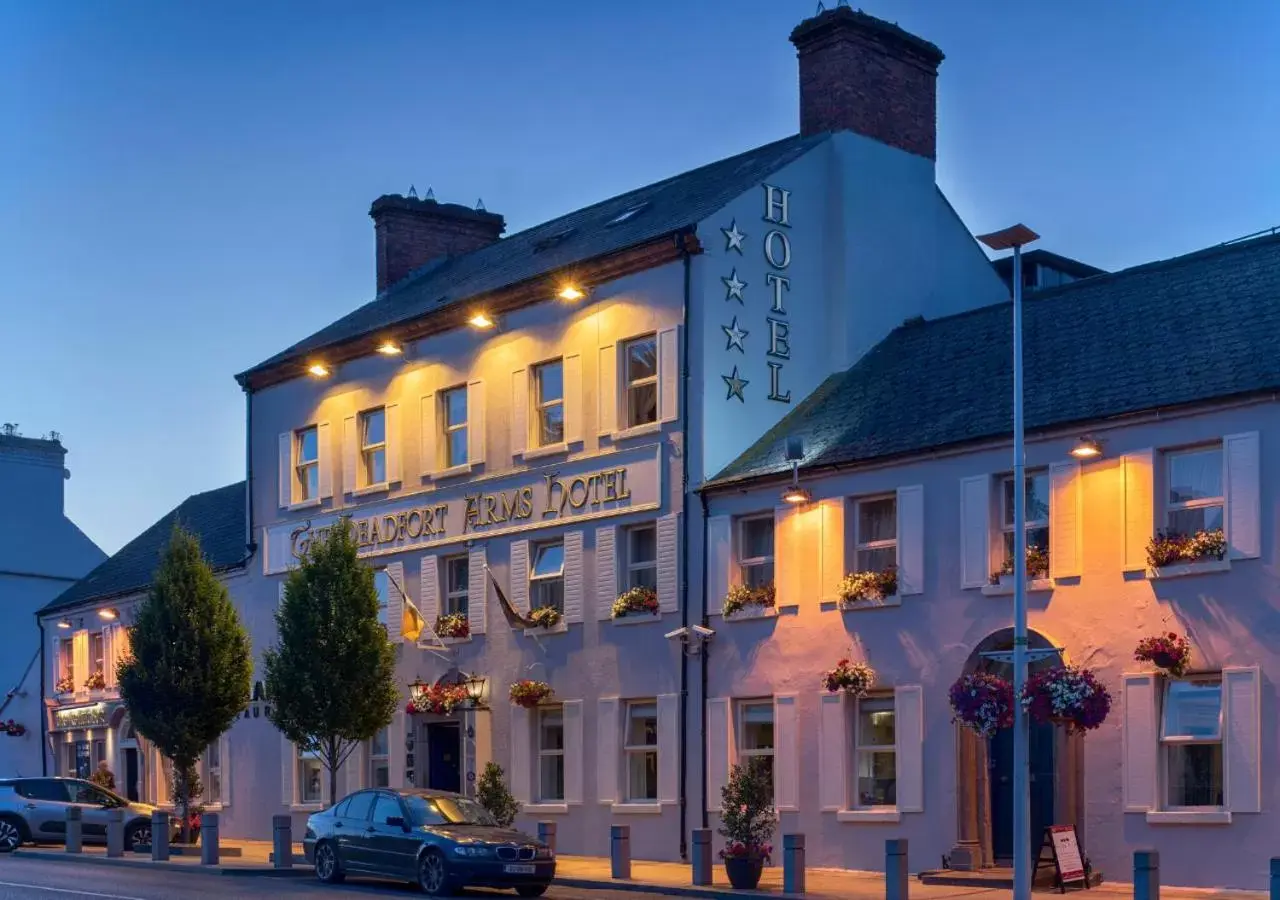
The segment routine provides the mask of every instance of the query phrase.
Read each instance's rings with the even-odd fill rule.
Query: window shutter
[[[292,504],[293,474],[293,435],[290,431],[279,435],[278,478],[279,506],[284,509]]]
[[[1076,577],[1082,575],[1082,497],[1081,468],[1078,462],[1073,461],[1050,465],[1050,576],[1054,578]]]
[[[439,559],[434,553],[422,556],[420,575],[420,595],[419,606],[427,628],[434,629],[437,618],[443,612]],[[395,622],[391,627],[396,627]]]
[[[923,812],[923,746],[924,732],[922,690],[920,685],[898,687],[895,691],[895,723],[896,745],[897,806],[900,812]]]
[[[1124,488],[1124,569],[1128,571],[1143,570],[1147,569],[1147,546],[1153,536],[1155,518],[1153,476],[1154,451],[1149,449],[1123,456]]]
[[[898,594],[902,596],[922,594],[924,585],[924,489],[922,485],[898,488],[896,501],[897,513],[897,538]]]
[[[467,389],[467,450],[468,464],[479,465],[484,463],[487,451],[486,430],[486,411],[484,382],[480,380],[468,382]]]
[[[526,539],[512,542],[510,546],[510,600],[512,605],[517,612],[525,613],[529,612],[529,543]]]
[[[821,811],[833,811],[845,808],[848,800],[847,783],[849,719],[847,711],[846,692],[833,693],[822,691],[819,700],[819,799]]]
[[[733,563],[732,518],[728,516],[711,516],[707,522],[707,541],[706,556],[708,571],[707,588],[708,594],[705,600],[706,614],[718,614],[731,583],[731,568]]]
[[[600,348],[600,359],[598,375],[598,400],[599,412],[598,433],[608,435],[617,430],[618,385],[617,364],[617,346],[612,344]]]
[[[402,562],[388,563],[384,569],[389,583],[388,587],[387,610],[388,636],[393,643],[403,642],[402,627],[404,608],[403,594],[407,589],[404,577],[404,566]],[[430,626],[434,625],[434,621],[426,623]]]
[[[1128,812],[1143,812],[1157,808],[1158,730],[1155,677],[1150,674],[1133,674],[1123,676],[1123,771],[1122,776],[1124,809]]]
[[[706,700],[706,714],[707,778],[708,784],[707,797],[708,809],[714,811],[720,808],[722,787],[727,783],[729,769],[734,759],[731,700],[726,697]]]
[[[583,703],[581,699],[563,701],[562,705],[563,715],[565,751],[565,775],[564,796],[566,804],[582,804],[584,797],[584,736]]]
[[[1233,812],[1248,813],[1261,813],[1261,747],[1260,670],[1256,667],[1225,667],[1222,674],[1225,705],[1224,725],[1225,799],[1227,807]]]
[[[799,505],[787,505],[774,507],[774,571],[777,607],[798,606],[800,602],[802,577],[801,542],[798,535],[802,510]]]
[[[50,677],[48,682],[51,686],[56,684],[60,677],[61,651],[61,640],[56,631],[52,638],[52,645],[50,654],[49,667]]]
[[[331,432],[330,423],[324,422],[317,425],[317,464],[318,488],[320,497],[326,499],[333,496],[333,464],[334,460],[331,444]]]
[[[597,738],[596,742],[597,796],[600,803],[608,804],[617,803],[621,796],[620,787],[621,758],[620,741],[620,722],[621,702],[617,697],[598,698],[597,709]],[[659,725],[659,741],[662,733],[660,720]],[[661,748],[658,756],[661,764]]]
[[[394,789],[405,786],[405,759],[406,727],[407,717],[401,704],[396,710],[388,727],[388,775],[389,787]]]
[[[114,626],[115,634],[113,642],[115,649],[115,657],[118,665],[119,662],[131,658],[131,641],[128,629],[121,625]]]
[[[846,502],[843,497],[820,501],[821,525],[820,588],[820,601],[833,601],[837,599],[840,585],[846,573],[845,560],[845,510]]]
[[[775,742],[774,757],[775,806],[781,811],[796,811],[799,807],[799,792],[798,695],[774,695],[774,734]]]
[[[73,659],[75,687],[76,692],[84,691],[84,682],[90,673],[89,666],[89,633],[85,630],[80,630],[75,633],[73,640]]]
[[[679,365],[678,328],[672,328],[659,331],[657,342],[659,381],[659,408],[660,422],[675,422],[679,417]]]
[[[296,802],[296,791],[298,778],[296,762],[297,756],[297,748],[281,733],[280,743],[281,749],[281,773],[282,801],[285,806],[293,806]],[[157,778],[157,783],[162,779]]]
[[[531,770],[533,749],[532,740],[532,711],[512,703],[509,708],[511,733],[509,744],[511,754],[508,769],[511,793],[519,803],[527,804],[532,802],[531,781]]]
[[[402,468],[401,455],[402,445],[401,426],[400,422],[401,418],[398,404],[387,404],[384,408],[385,440],[385,472],[387,484],[401,483],[402,479]]]
[[[529,402],[530,404],[528,370],[523,368],[514,371],[512,378],[512,406],[510,436],[511,454],[517,457],[523,454],[527,446],[529,431]]]
[[[1260,437],[1258,431],[1224,436],[1226,532],[1230,550],[1230,559],[1257,558],[1261,555],[1260,460]]]
[[[101,629],[103,649],[103,671],[105,687],[110,688],[115,686],[114,638],[117,628],[116,626],[107,626]]]
[[[681,738],[680,695],[675,693],[657,695],[658,776],[658,800],[662,803],[677,803],[679,798],[679,751]]]
[[[584,575],[583,532],[579,530],[565,532],[563,540],[564,552],[564,589],[563,600],[565,621],[575,623],[583,621],[584,603]]]
[[[420,449],[419,468],[421,476],[432,477],[439,463],[439,447],[437,437],[438,430],[436,413],[437,396],[434,392],[422,397],[420,403]]]
[[[617,530],[614,525],[597,527],[595,541],[596,594],[597,617],[601,620],[611,619],[611,606],[619,593],[619,583],[616,552],[616,540]]]
[[[961,479],[961,525],[962,589],[982,587],[988,583],[990,576],[990,478],[987,474]]]
[[[342,476],[343,492],[349,494],[358,489],[358,441],[357,418],[353,416],[344,417],[342,441]]]
[[[564,438],[566,443],[578,443],[583,441],[583,401],[582,378],[582,361],[580,355],[565,356],[563,361],[564,419]]]
[[[672,513],[658,518],[656,528],[657,554],[657,589],[660,611],[664,613],[673,613],[679,610],[679,560],[678,513]]]
[[[485,634],[487,622],[487,589],[488,585],[487,564],[487,551],[483,548],[477,548],[470,551],[468,558],[468,615],[470,630],[473,635]]]

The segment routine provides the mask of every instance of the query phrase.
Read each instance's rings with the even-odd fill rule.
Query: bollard
[[[66,831],[65,852],[79,854],[82,849],[82,807],[71,805],[66,808]]]
[[[1160,891],[1159,872],[1159,853],[1155,850],[1134,851],[1134,900],[1159,900]]]
[[[214,813],[204,813],[201,817],[201,865],[211,866],[219,863],[219,830],[218,815]]]
[[[538,840],[547,846],[550,850],[554,852],[556,848],[556,843],[557,823],[554,821],[539,821],[537,824],[537,832]]]
[[[783,834],[783,892],[790,894],[801,894],[805,892],[805,838],[803,834]]]
[[[1280,900],[1280,857],[1275,857],[1270,860],[1270,900]]]
[[[692,884],[696,886],[708,886],[712,884],[712,869],[713,865],[711,839],[712,834],[711,829],[693,829],[692,834],[692,851],[691,855],[692,871]]]
[[[611,877],[615,879],[631,879],[630,825],[611,825]]]
[[[170,838],[171,822],[169,813],[163,810],[154,810],[151,817],[151,857],[153,861],[167,861],[170,857]]]
[[[273,866],[277,869],[286,869],[292,867],[292,816],[288,814],[278,814],[273,816]]]
[[[888,839],[886,845],[885,882],[886,900],[908,900],[909,883],[908,878],[908,839]]]
[[[106,856],[110,858],[117,858],[123,856],[124,848],[124,829],[123,820],[124,810],[119,808],[107,810],[107,835]]]

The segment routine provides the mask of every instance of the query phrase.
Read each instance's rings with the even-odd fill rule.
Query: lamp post
[[[1029,754],[1028,722],[1020,699],[1027,679],[1028,658],[1026,594],[1025,465],[1023,406],[1022,321],[1022,247],[1040,237],[1025,225],[1019,224],[1000,231],[979,236],[979,240],[994,251],[1013,249],[1012,287],[1013,337],[1013,458],[1014,502],[1014,637],[1013,660],[1014,725],[1013,760],[1014,900],[1031,900]]]

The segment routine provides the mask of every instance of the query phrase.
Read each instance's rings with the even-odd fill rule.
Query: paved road
[[[378,897],[388,900],[406,900],[425,896],[410,886],[376,882],[350,882],[339,887],[322,886],[312,878],[262,878],[221,876],[64,862],[52,862],[0,855],[0,900],[170,900],[176,898],[214,898],[221,900],[275,896],[287,898],[327,898],[331,900],[360,900]],[[553,886],[545,896],[547,900],[650,900],[657,895],[631,892],[593,891]],[[515,897],[514,893],[478,891],[467,891],[462,897],[474,900],[507,900]]]

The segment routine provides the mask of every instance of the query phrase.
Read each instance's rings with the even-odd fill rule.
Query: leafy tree
[[[204,558],[197,537],[176,524],[149,592],[136,611],[135,623],[129,628],[132,656],[120,663],[117,672],[121,695],[129,710],[134,727],[174,764],[175,779],[173,800],[184,822],[195,790],[188,773],[195,771],[202,753],[233,724],[249,699],[251,675],[251,642],[227,593]]]
[[[284,599],[276,613],[278,644],[265,652],[266,688],[274,706],[273,721],[284,735],[303,750],[316,753],[328,776],[330,799],[337,800],[337,771],[359,743],[370,739],[391,721],[400,696],[395,680],[395,650],[383,625],[378,622],[378,597],[372,571],[358,560],[356,544],[345,521],[329,530],[324,540],[313,541],[299,565],[287,578]]]
[[[521,807],[506,785],[502,767],[495,762],[489,761],[478,780],[476,797],[479,803],[484,806],[499,824],[504,827],[510,827]]]

